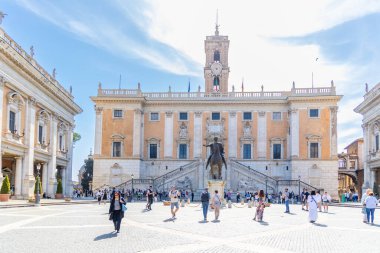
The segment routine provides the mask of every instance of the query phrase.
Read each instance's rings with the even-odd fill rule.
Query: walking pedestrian
[[[98,204],[99,205],[100,205],[102,198],[102,194],[99,190],[96,195],[97,196]]]
[[[169,195],[171,202],[171,209],[172,219],[174,219],[176,218],[176,214],[179,209],[179,200],[180,192],[174,188],[176,187],[174,186],[172,186]],[[176,208],[175,210],[173,209]]]
[[[255,217],[252,219],[260,222],[263,220],[263,215],[265,207],[265,195],[263,190],[260,190],[258,196],[258,205],[255,212]]]
[[[237,192],[236,199],[236,203],[239,203],[240,199],[240,192]]]
[[[320,195],[320,191],[319,189],[316,193],[316,197],[315,195],[318,205],[319,212],[322,212],[322,204],[321,206],[322,202],[322,196]]]
[[[216,221],[220,220],[218,219],[220,214],[221,201],[220,197],[218,193],[218,190],[215,190],[215,193],[212,199],[212,204],[214,209],[215,217],[215,221]]]
[[[208,191],[208,188],[205,188],[201,195],[201,199],[202,207],[203,212],[204,222],[207,222],[207,216],[209,203],[210,199],[210,195]]]
[[[371,223],[373,226],[374,222],[374,215],[375,209],[378,203],[377,199],[374,197],[374,193],[372,192],[370,192],[368,197],[366,197],[365,202],[367,218],[368,224],[369,224],[371,217]]]
[[[331,200],[331,196],[325,191],[323,195],[322,196],[322,200],[323,210],[324,212],[328,212],[328,209],[329,203]]]
[[[191,202],[195,201],[194,200],[194,193],[195,192],[191,191]]]
[[[285,188],[285,190],[283,194],[283,198],[285,202],[286,209],[285,213],[290,213],[289,206],[289,193],[287,188]]]
[[[311,191],[311,194],[309,195],[307,200],[309,209],[309,220],[312,224],[313,223],[317,220],[318,214],[318,201],[316,198],[316,193],[315,191]]]
[[[124,213],[122,209],[122,205],[126,204],[124,198],[122,198],[120,192],[116,191],[112,196],[112,198],[110,204],[109,212],[110,216],[110,220],[112,219],[113,221],[115,230],[119,233],[121,222],[124,216]]]
[[[148,188],[146,195],[147,195],[147,204],[146,209],[148,210],[152,210],[151,207],[153,202],[154,194],[152,188],[152,186],[149,186],[149,190]]]
[[[366,223],[368,222],[367,217],[365,202],[366,198],[368,197],[370,192],[372,192],[372,190],[368,188],[364,194],[362,195],[361,202],[362,206],[363,204],[362,210],[363,218],[363,222]]]
[[[107,201],[107,195],[108,195],[106,190],[104,190],[103,197],[102,199],[104,204],[105,205]]]

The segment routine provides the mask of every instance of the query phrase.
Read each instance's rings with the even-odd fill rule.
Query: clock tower
[[[228,55],[229,43],[228,36],[219,35],[219,26],[220,25],[216,24],[215,31],[215,35],[210,36],[206,36],[205,44],[205,48],[206,60],[204,70],[205,85],[205,89],[206,93],[228,93],[228,79],[230,70],[228,64]]]

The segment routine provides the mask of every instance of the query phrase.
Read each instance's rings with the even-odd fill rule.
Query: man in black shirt
[[[153,202],[154,194],[152,188],[152,186],[149,186],[149,190],[148,188],[146,195],[147,195],[147,202],[148,200],[147,206],[147,210],[152,210],[151,207],[151,206]]]

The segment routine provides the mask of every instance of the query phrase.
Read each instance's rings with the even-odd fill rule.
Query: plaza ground
[[[291,205],[291,214],[284,214],[284,205],[274,205],[265,209],[264,222],[260,223],[253,221],[254,209],[235,205],[230,209],[226,208],[221,210],[220,222],[213,222],[213,212],[209,212],[209,222],[203,224],[201,206],[195,203],[180,209],[176,220],[172,220],[169,208],[161,203],[154,203],[152,211],[146,212],[144,203],[129,203],[126,217],[123,221],[120,234],[114,233],[112,224],[108,219],[108,205],[90,203],[78,205],[61,205],[0,209],[0,253],[15,252],[157,252],[315,252],[380,252],[380,246],[377,240],[380,235],[380,210],[376,210],[374,226],[362,223],[361,209],[357,208],[337,207],[330,207],[330,213],[319,213],[318,224],[310,224],[307,219],[308,213],[304,211],[297,205]]]

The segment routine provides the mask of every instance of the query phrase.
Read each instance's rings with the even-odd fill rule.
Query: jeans
[[[205,220],[207,219],[207,215],[209,203],[207,202],[202,202],[203,215]]]
[[[370,222],[370,215],[371,217],[371,223],[375,222],[374,221],[374,216],[375,208],[366,208],[367,217],[367,221]]]
[[[113,211],[113,221],[115,230],[119,231],[120,229],[121,222],[122,218],[122,211],[120,210],[117,210]]]
[[[289,200],[285,200],[286,212],[290,212],[289,209]]]

